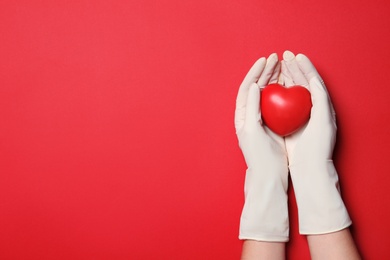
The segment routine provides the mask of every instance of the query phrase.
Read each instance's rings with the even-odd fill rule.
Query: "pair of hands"
[[[315,68],[308,58],[302,54],[295,55],[287,50],[283,55],[283,59],[280,63],[276,54],[270,55],[268,59],[260,58],[252,67],[241,84],[236,101],[235,122],[236,133],[248,168],[246,173],[245,186],[245,203],[241,217],[240,232],[240,238],[270,241],[288,241],[288,219],[287,190],[289,172],[293,183],[298,209],[300,230],[301,234],[319,234],[331,232],[344,228],[351,224],[348,214],[340,195],[338,183],[338,176],[333,164],[332,157],[336,136],[336,130],[335,113],[323,81]],[[300,85],[306,87],[310,91],[312,100],[311,116],[309,122],[297,132],[285,137],[278,136],[262,123],[261,119],[260,102],[261,89],[272,83],[278,83],[287,86]]]
[[[299,54],[295,57],[293,53],[286,51],[283,56],[283,60],[279,62],[276,54],[270,55],[268,59],[262,57],[251,68],[242,83],[239,90],[236,103],[235,120],[235,126],[240,145],[248,165],[254,165],[259,162],[258,154],[268,153],[267,148],[265,144],[271,144],[275,147],[273,154],[275,158],[272,160],[288,159],[290,165],[295,163],[304,162],[315,154],[319,157],[318,160],[331,159],[335,142],[336,130],[335,113],[326,89],[320,76],[315,68],[308,58],[304,54]],[[313,107],[312,106],[311,117],[308,124],[290,136],[282,137],[272,132],[269,128],[262,124],[261,120],[260,101],[261,89],[272,83],[278,83],[288,87],[296,85],[300,85],[308,88],[311,94]],[[262,143],[256,146],[255,142]]]

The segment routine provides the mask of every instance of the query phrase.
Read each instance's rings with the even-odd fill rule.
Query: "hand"
[[[241,84],[236,101],[235,121],[236,133],[239,141],[239,145],[243,153],[248,168],[246,172],[245,187],[245,203],[241,217],[240,230],[240,239],[250,239],[262,241],[288,241],[288,217],[287,200],[288,172],[286,151],[283,138],[273,133],[261,123],[260,104],[260,89],[268,84],[277,82],[280,72],[280,65],[276,54],[272,54],[268,59],[262,58],[257,61],[250,70]]]
[[[308,88],[311,94],[313,106],[311,112],[311,117],[308,123],[301,129],[297,132],[289,136],[285,137],[285,141],[289,160],[289,167],[298,206],[300,229],[301,234],[319,234],[333,232],[343,229],[351,224],[348,214],[340,195],[338,181],[338,176],[332,160],[333,151],[336,139],[336,120],[334,110],[325,86],[320,76],[315,68],[308,58],[304,54],[299,54],[295,57],[293,53],[286,51],[283,56],[282,67],[282,74],[285,86],[300,85]]]

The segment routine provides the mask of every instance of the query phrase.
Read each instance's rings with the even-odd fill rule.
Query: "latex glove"
[[[283,138],[273,133],[261,123],[261,116],[259,107],[260,97],[260,88],[270,83],[276,83],[280,72],[280,65],[276,54],[272,54],[268,59],[262,58],[257,61],[250,70],[241,84],[236,101],[235,120],[236,133],[239,141],[239,145],[246,161],[247,167],[245,182],[245,202],[241,217],[239,238],[263,241],[288,241],[288,232],[289,234],[287,200],[288,174],[287,155]]]
[[[334,110],[325,86],[320,76],[315,68],[308,58],[304,54],[299,54],[295,57],[293,53],[286,51],[283,56],[282,67],[282,75],[286,86],[299,85],[307,87],[311,93],[312,103],[311,117],[307,125],[297,132],[289,136],[285,137],[286,146],[288,154],[290,174],[292,179],[298,207],[299,221],[299,229],[301,234],[322,234],[337,231],[348,227],[351,223],[345,206],[340,195],[338,176],[332,160],[333,151],[336,139],[336,120]]]

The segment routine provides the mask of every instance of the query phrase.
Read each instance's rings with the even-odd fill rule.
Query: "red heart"
[[[286,136],[292,134],[305,124],[309,119],[312,105],[310,92],[305,87],[299,86],[294,86],[287,88],[277,84],[270,84],[263,89],[261,93],[261,99],[260,103],[263,122],[274,132],[282,136]]]

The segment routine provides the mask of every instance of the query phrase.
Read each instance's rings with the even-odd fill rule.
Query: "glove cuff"
[[[331,159],[319,162],[301,163],[290,166],[290,171],[298,208],[299,222],[299,229],[301,234],[322,234],[334,232],[345,228],[352,224],[346,208],[341,197],[337,172]]]
[[[273,171],[271,172],[259,171],[249,168],[246,173],[245,186],[245,202],[241,217],[239,239],[248,239],[260,241],[281,242],[285,242],[289,240],[289,228],[287,195],[288,181],[288,173],[287,168],[283,171]]]

